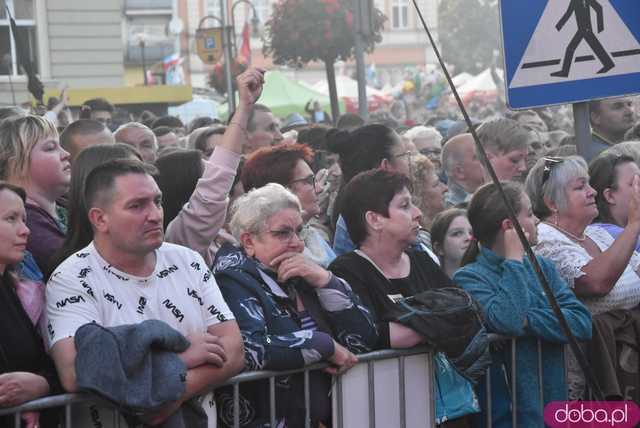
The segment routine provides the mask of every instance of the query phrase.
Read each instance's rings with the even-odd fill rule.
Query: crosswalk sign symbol
[[[640,0],[501,0],[500,6],[503,46],[506,74],[505,84],[508,104],[512,109],[519,109],[556,104],[577,102],[636,93],[640,93]]]

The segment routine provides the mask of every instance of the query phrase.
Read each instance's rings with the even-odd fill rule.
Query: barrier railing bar
[[[310,428],[311,424],[310,405],[310,397],[309,374],[309,370],[304,370],[304,386],[305,408],[305,428]]]
[[[120,428],[120,416],[119,412],[117,408],[114,408],[114,423],[115,427],[113,428]]]
[[[343,401],[342,380],[342,376],[337,376],[337,383],[336,387],[337,391],[337,408],[338,424],[338,428],[343,428],[344,423],[343,418],[344,418],[343,411]]]
[[[490,366],[486,373],[486,412],[486,427],[492,427],[492,401],[491,396],[492,398],[491,383],[491,368]]]
[[[65,427],[71,428],[71,405],[85,403],[103,403],[110,407],[114,405],[92,393],[84,392],[53,395],[37,399],[17,406],[0,409],[0,416],[11,415],[18,413],[37,411],[57,407],[65,407],[65,414],[66,418]],[[242,383],[301,373],[306,370],[319,370],[328,367],[328,363],[319,363],[300,369],[280,371],[257,371],[238,374],[217,387],[228,386],[234,386],[234,410],[239,403],[239,390],[238,385]],[[363,363],[384,360],[392,358],[430,353],[433,349],[424,346],[407,349],[387,349],[358,355],[358,362]],[[338,375],[338,388],[341,392],[342,386]],[[338,409],[342,406],[341,400],[338,400]],[[235,401],[236,393],[238,394],[238,402]],[[338,422],[342,424],[341,417]]]
[[[68,428],[72,428],[72,408],[71,404],[66,404],[65,407],[65,427]]]
[[[269,380],[270,408],[270,421],[271,427],[276,427],[276,404],[275,399],[276,401],[275,394],[275,377],[271,377]]]
[[[406,357],[401,356],[398,361],[399,377],[399,399],[400,421],[400,428],[406,428],[406,414],[405,391],[405,363],[404,358]]]
[[[374,362],[367,362],[367,368],[369,396],[368,411],[369,409],[369,424],[370,428],[375,428],[376,424],[375,403],[375,383]]]
[[[538,371],[539,393],[540,398],[541,414],[545,413],[544,412],[544,399],[543,380],[543,376],[542,353],[542,342],[540,338],[538,338],[537,341],[538,359],[537,357],[538,363]]]
[[[233,385],[233,397],[234,403],[233,401],[234,415],[234,428],[240,428],[239,415],[239,383],[237,383]]]
[[[512,426],[517,428],[517,391],[516,368],[516,339],[511,339],[511,367],[512,389]]]
[[[14,419],[14,427],[17,428],[21,428],[21,413],[16,413]]]
[[[429,409],[432,420],[432,426],[435,427],[437,426],[437,417],[435,407],[435,399],[437,392],[436,390],[435,371],[435,365],[434,360],[432,354],[431,358],[426,358],[427,367],[427,371],[430,381],[430,390],[426,396],[434,397],[434,399],[429,400]]]

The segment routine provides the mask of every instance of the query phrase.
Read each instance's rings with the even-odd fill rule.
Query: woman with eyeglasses
[[[342,188],[358,173],[377,168],[389,171],[403,173],[407,178],[411,176],[411,152],[398,134],[392,129],[383,125],[373,124],[360,127],[351,132],[336,130],[330,130],[327,136],[327,145],[329,150],[340,155],[339,162],[342,173]],[[334,215],[337,218],[333,245],[333,249],[338,256],[352,251],[356,248],[350,236],[345,222],[341,215],[344,206],[350,202],[344,198],[341,189],[336,200]]]
[[[304,255],[325,268],[337,257],[329,244],[329,238],[325,230],[314,221],[322,211],[319,202],[318,196],[322,189],[323,184],[316,181],[316,176],[310,166],[313,159],[313,152],[308,146],[299,144],[292,145],[279,145],[260,149],[251,154],[246,161],[241,176],[241,182],[246,190],[262,187],[269,183],[277,183],[289,189],[299,199],[302,209],[302,216],[304,224],[302,235],[305,244]]]
[[[535,248],[537,254],[552,260],[562,277],[589,309],[593,316],[618,309],[632,309],[640,305],[640,254],[634,252],[640,233],[640,178],[636,175],[632,178],[627,193],[628,202],[627,223],[616,239],[602,227],[590,225],[599,214],[595,190],[590,186],[587,165],[583,158],[576,156],[562,158],[541,158],[532,169],[525,183],[526,190],[531,200],[534,214],[543,221],[538,226],[538,243]],[[570,358],[569,397],[573,399],[581,396],[584,389],[584,381],[579,372],[576,362]],[[610,191],[604,191],[604,195],[612,196]]]
[[[218,251],[213,268],[216,280],[240,327],[245,343],[245,370],[285,370],[296,369],[322,361],[331,362],[328,373],[310,371],[311,426],[331,425],[330,374],[348,369],[358,361],[354,354],[371,351],[378,340],[377,331],[370,314],[347,283],[303,255],[304,243],[301,236],[304,227],[303,212],[298,198],[280,184],[270,183],[242,196],[234,203],[230,225],[232,233],[240,243],[240,248],[225,244]],[[276,404],[277,426],[304,427],[304,391],[303,374],[280,377],[276,382]],[[269,381],[261,381],[240,385],[242,409],[239,426],[266,426],[269,421]],[[233,426],[233,389],[218,389],[219,413],[224,426]]]

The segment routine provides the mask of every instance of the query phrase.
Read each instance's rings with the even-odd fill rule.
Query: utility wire
[[[604,401],[604,396],[600,387],[587,360],[569,326],[561,310],[537,259],[523,231],[513,207],[508,199],[480,141],[464,105],[458,93],[454,83],[429,30],[416,0],[412,0],[414,6],[449,85],[475,143],[481,161],[488,172],[493,182],[497,187],[505,205],[510,219],[527,255],[542,286],[551,307],[554,312],[574,354],[584,373],[587,382],[594,397],[598,401]]]

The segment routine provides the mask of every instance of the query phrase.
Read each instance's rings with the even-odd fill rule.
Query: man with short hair
[[[448,178],[448,192],[446,196],[445,203],[449,208],[467,202],[478,187],[484,183],[484,173],[482,165],[476,154],[475,146],[472,135],[468,133],[463,133],[452,138],[443,146],[442,155],[442,161],[443,169]]]
[[[115,143],[115,139],[111,131],[101,122],[89,119],[79,119],[66,127],[64,131],[60,134],[60,143],[63,148],[70,153],[70,160],[72,164],[80,152],[87,147],[99,144],[111,144]]]
[[[116,142],[128,144],[136,148],[142,157],[143,161],[150,164],[154,163],[157,157],[158,145],[156,137],[150,128],[138,122],[130,122],[121,126],[115,131],[114,135]]]
[[[157,142],[159,150],[168,147],[179,147],[179,142],[178,137],[171,127],[165,126],[161,126],[152,129],[152,131],[156,137]]]
[[[590,118],[590,122],[592,130],[592,139],[591,144],[588,144],[584,156],[588,163],[601,152],[605,150],[611,146],[623,141],[625,133],[632,127],[635,121],[635,114],[631,98],[617,98],[613,99],[591,101],[589,104]]]
[[[47,285],[47,305],[49,345],[63,386],[69,392],[77,391],[76,362],[77,349],[74,338],[78,329],[85,324],[94,322],[106,328],[139,323],[152,319],[162,321],[189,339],[190,347],[178,355],[186,367],[185,393],[176,401],[169,403],[156,413],[146,416],[149,421],[160,423],[178,409],[182,403],[224,382],[244,367],[244,353],[239,328],[206,264],[200,255],[187,248],[164,242],[162,195],[151,174],[155,169],[138,161],[118,159],[98,166],[87,176],[85,193],[88,215],[94,234],[94,240],[86,247],[68,258],[56,268]],[[110,413],[93,408],[89,425],[88,414],[80,409],[73,414],[80,420],[75,426],[98,426],[96,418],[102,427]],[[216,427],[215,405],[211,392],[201,403],[208,418],[208,427]]]
[[[112,118],[114,107],[109,101],[104,98],[96,98],[85,101],[86,102],[82,105],[90,108],[89,117],[87,118],[101,122],[106,126],[110,127],[112,123]]]
[[[278,120],[267,106],[260,104],[255,104],[249,116],[247,127],[246,129],[248,137],[247,143],[243,149],[244,154],[249,154],[260,148],[275,145],[282,142],[283,138]],[[233,121],[228,124],[233,127]]]
[[[522,110],[524,111],[519,111],[512,114],[511,118],[519,123],[524,127],[530,130],[541,132],[548,132],[549,130],[547,125],[536,111],[532,110]]]

